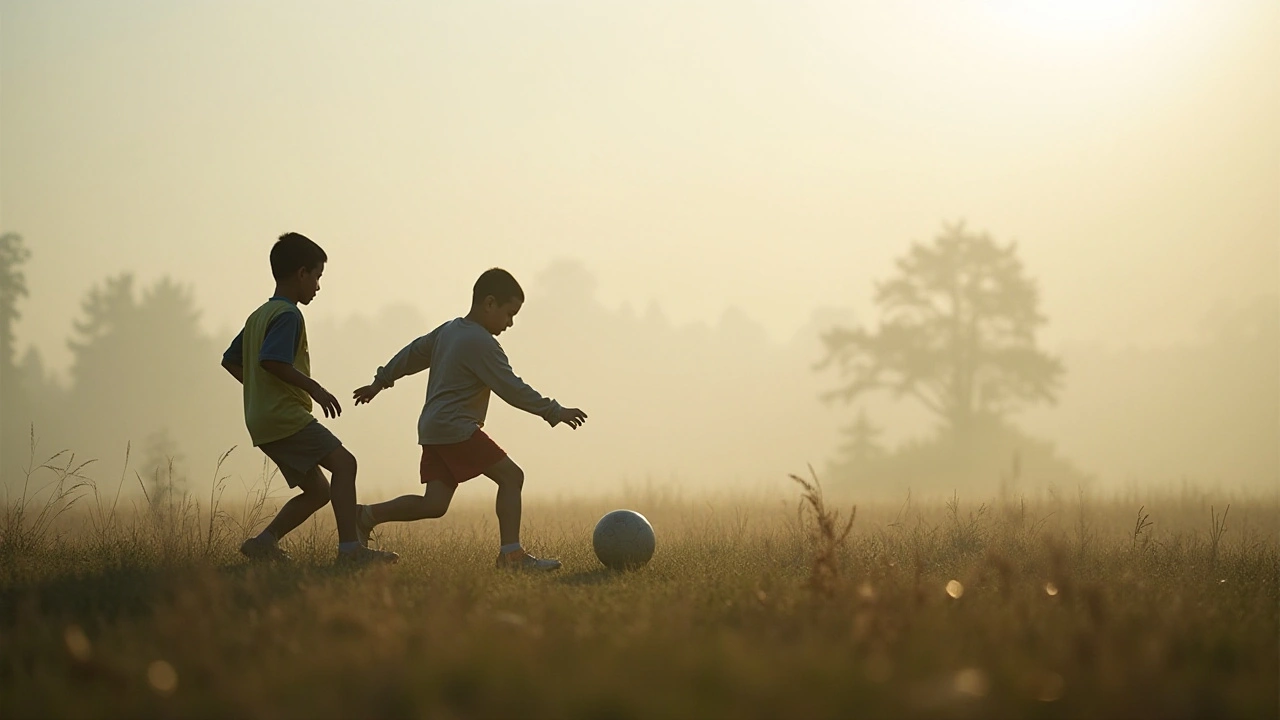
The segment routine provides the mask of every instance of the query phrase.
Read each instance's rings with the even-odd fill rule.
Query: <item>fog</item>
[[[25,429],[34,424],[42,450],[95,458],[93,477],[115,484],[131,443],[130,478],[170,458],[192,492],[208,489],[219,453],[238,445],[224,469],[233,493],[263,467],[242,423],[239,387],[218,365],[222,350],[273,288],[266,253],[280,232],[304,232],[330,255],[318,299],[305,309],[315,378],[344,400],[405,343],[467,310],[471,284],[486,267],[507,267],[525,286],[528,302],[502,341],[516,371],[538,390],[591,415],[583,429],[555,428],[493,400],[487,430],[526,469],[530,494],[614,492],[654,485],[695,489],[772,487],[810,464],[827,483],[865,494],[992,492],[1012,472],[1023,488],[1211,485],[1273,492],[1280,472],[1280,8],[1274,2],[884,3],[306,3],[0,2],[0,232],[17,234],[30,255],[6,259],[6,316],[0,475],[8,488],[21,483]],[[849,380],[828,364],[824,337],[836,328],[876,330],[887,317],[876,288],[900,274],[898,261],[960,225],[1013,250],[1035,293],[1034,347],[1064,368],[1052,401],[1026,402],[1001,414],[1001,428],[955,473],[945,422],[915,398],[877,390],[848,403],[822,399]],[[425,374],[328,423],[360,460],[361,497],[417,491],[416,422]],[[848,429],[861,414],[877,430],[873,451],[852,463]]]

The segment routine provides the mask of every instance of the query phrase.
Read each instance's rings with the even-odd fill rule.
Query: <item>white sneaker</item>
[[[357,539],[362,545],[367,545],[371,534],[374,528],[372,521],[371,514],[367,505],[357,505],[356,529]]]
[[[562,565],[558,559],[541,559],[529,554],[523,547],[508,553],[500,553],[497,558],[496,565],[498,569],[548,571],[559,569]]]
[[[292,562],[292,557],[275,543],[260,537],[253,537],[244,541],[240,547],[240,553],[251,560],[261,561],[284,562]]]
[[[398,562],[400,556],[395,552],[372,549],[362,545],[358,549],[350,551],[339,551],[337,555],[337,563],[342,564],[368,565],[377,563],[392,564]]]

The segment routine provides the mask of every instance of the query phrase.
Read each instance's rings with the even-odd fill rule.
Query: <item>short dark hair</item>
[[[498,268],[492,268],[481,274],[473,287],[472,305],[479,305],[486,296],[493,296],[499,304],[503,304],[513,299],[519,299],[522,303],[525,298],[522,288],[511,274],[505,270]]]
[[[327,261],[327,256],[320,246],[305,236],[293,231],[280,236],[270,252],[270,262],[274,279],[279,280],[292,276],[299,268],[312,269]]]

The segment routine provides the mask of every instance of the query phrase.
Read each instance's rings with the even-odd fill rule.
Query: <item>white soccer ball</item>
[[[651,559],[655,549],[655,535],[652,527],[646,518],[638,512],[623,509],[613,511],[603,516],[595,527],[593,535],[593,547],[598,558],[606,567],[617,570],[627,570],[641,567]]]

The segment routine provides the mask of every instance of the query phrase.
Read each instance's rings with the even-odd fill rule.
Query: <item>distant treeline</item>
[[[586,409],[592,420],[578,432],[552,428],[493,400],[489,426],[494,436],[527,470],[531,492],[605,490],[672,482],[696,488],[786,483],[786,475],[812,463],[829,486],[890,496],[912,491],[992,490],[1011,481],[1023,489],[1085,482],[1096,475],[1107,482],[1162,482],[1188,476],[1194,481],[1274,487],[1278,472],[1277,306],[1274,297],[1215,321],[1201,343],[1192,346],[1134,352],[1064,350],[1059,405],[1008,413],[977,423],[963,442],[922,408],[885,391],[869,393],[851,405],[821,399],[843,382],[830,368],[818,368],[828,349],[820,339],[836,328],[856,328],[853,313],[819,313],[788,342],[776,342],[757,324],[735,310],[703,323],[676,326],[656,306],[611,308],[599,301],[590,272],[566,260],[525,281],[528,300],[513,330],[501,338],[517,373],[542,392]],[[217,363],[230,337],[212,337],[203,329],[190,290],[168,278],[141,287],[130,274],[108,278],[84,294],[81,316],[67,332],[74,359],[65,382],[52,381],[35,347],[17,354],[11,332],[22,297],[20,241],[10,234],[7,266],[0,477],[10,489],[22,481],[32,425],[39,441],[36,460],[63,448],[99,461],[90,472],[101,483],[121,479],[126,445],[132,445],[126,488],[173,468],[179,485],[198,492],[209,486],[218,454],[238,444],[228,468],[243,483],[253,482],[263,466],[242,425],[239,388]],[[466,297],[450,308],[394,307],[333,322],[309,321],[313,373],[333,392],[344,399],[405,343],[466,310]],[[361,460],[360,490],[373,496],[416,490],[416,420],[425,387],[425,375],[404,380],[369,407],[350,407],[331,426]],[[866,296],[865,290],[850,289],[851,300]]]

